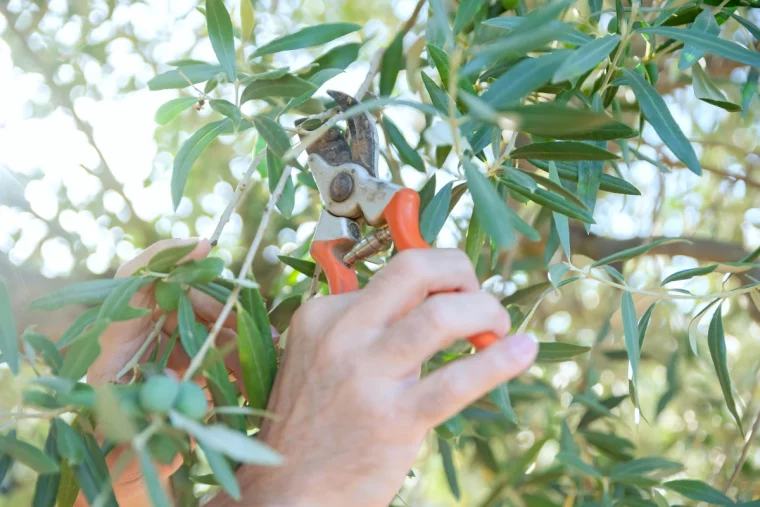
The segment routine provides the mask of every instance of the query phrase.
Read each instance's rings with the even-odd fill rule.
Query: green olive
[[[501,0],[501,3],[504,9],[507,10],[515,9],[519,4],[521,0]]]
[[[143,384],[140,390],[139,397],[140,404],[145,411],[151,413],[165,413],[172,407],[179,391],[179,385],[176,380],[167,376],[160,375],[151,377]]]
[[[183,382],[179,388],[179,393],[175,401],[174,408],[184,415],[192,419],[198,419],[202,418],[206,411],[207,407],[207,401],[203,389],[196,384],[191,382]]]

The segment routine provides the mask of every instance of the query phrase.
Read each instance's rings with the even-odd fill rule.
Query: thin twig
[[[114,380],[118,382],[120,378],[134,368],[152,343],[155,338],[159,335],[168,318],[168,314],[164,313],[156,322],[153,329],[139,349],[136,353],[117,374]]]
[[[759,410],[751,431],[746,440],[740,457],[733,472],[724,489],[726,493],[732,486],[739,474],[745,462],[754,439],[760,429],[760,412]]]
[[[262,241],[272,214],[290,176],[293,166],[286,165],[280,178],[268,201],[255,235],[241,268],[238,279],[245,280],[252,267],[253,261]],[[236,285],[233,289],[208,336],[199,350],[192,360],[183,378],[185,381],[192,379],[196,371],[200,366],[209,350],[214,344],[216,338],[237,301],[240,290],[240,285]]]
[[[260,153],[256,155],[237,186],[231,199],[221,216],[215,230],[211,236],[210,240],[212,247],[216,245],[220,237],[225,226],[229,221],[239,202],[256,167],[260,164],[266,154],[266,150],[262,149]]]
[[[371,61],[369,70],[363,82],[356,93],[357,100],[361,101],[364,96],[368,92],[374,78],[379,70],[385,50],[385,48],[380,48],[375,53]]]
[[[311,299],[316,296],[319,286],[319,279],[322,272],[322,267],[316,263],[314,273],[312,278],[308,295],[306,299]]]

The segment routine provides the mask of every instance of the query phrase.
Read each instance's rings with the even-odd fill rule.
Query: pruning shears
[[[398,251],[417,248],[431,248],[421,235],[419,223],[420,196],[416,191],[378,178],[377,171],[379,152],[376,123],[371,113],[366,112],[347,118],[349,139],[337,127],[332,127],[306,150],[309,156],[308,163],[324,205],[316,227],[310,251],[312,257],[325,273],[331,295],[358,290],[358,278],[353,266],[356,262],[370,257],[381,251],[392,241]],[[338,91],[327,91],[328,95],[335,100],[343,112],[360,103],[354,98]],[[498,339],[493,333],[483,333],[467,339],[478,349],[484,348]],[[362,238],[362,223],[373,227],[374,231]],[[309,119],[304,117],[296,122],[297,127]]]

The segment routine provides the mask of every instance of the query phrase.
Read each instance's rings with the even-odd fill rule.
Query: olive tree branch
[[[153,342],[159,335],[168,318],[168,313],[164,313],[156,322],[151,332],[135,354],[133,356],[117,374],[114,379],[115,382],[119,382],[120,378],[134,368]]]
[[[244,280],[251,269],[256,254],[261,244],[272,214],[290,176],[293,166],[286,165],[279,180],[268,201],[252,242],[245,258],[238,276],[238,280]],[[241,289],[240,285],[236,283],[208,336],[197,353],[193,358],[183,377],[184,381],[191,380],[202,363],[210,348],[214,345],[216,338],[221,330],[223,325],[236,303]]]
[[[739,459],[732,474],[724,488],[724,492],[729,490],[737,478],[745,462],[753,442],[760,428],[760,410],[758,413],[750,433],[748,435],[744,445]]]
[[[246,189],[249,181],[253,173],[263,159],[266,153],[264,148],[260,153],[255,156],[238,184],[230,201],[222,214],[216,227],[213,233],[209,239],[211,243],[212,247],[216,245],[221,235],[224,228],[230,219],[240,201],[242,196]]]

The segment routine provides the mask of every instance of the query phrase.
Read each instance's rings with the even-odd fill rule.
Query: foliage
[[[379,96],[342,115],[316,92],[360,57],[356,36],[363,26],[343,21],[309,25],[260,45],[255,40],[254,20],[263,7],[241,0],[239,24],[222,0],[209,0],[197,9],[206,16],[208,37],[217,61],[181,60],[146,82],[150,90],[183,90],[156,111],[156,122],[174,129],[192,107],[210,107],[214,114],[176,149],[171,176],[171,199],[175,212],[186,197],[205,153],[223,136],[246,138],[253,160],[239,184],[240,192],[256,173],[268,179],[269,204],[256,217],[251,247],[238,276],[231,278],[221,257],[179,263],[193,245],[163,252],[130,278],[89,281],[59,290],[32,303],[33,310],[50,311],[77,303],[89,306],[57,343],[29,328],[18,335],[5,284],[0,284],[0,351],[8,369],[0,372],[20,395],[10,411],[2,413],[5,434],[0,437],[0,479],[17,463],[37,472],[35,505],[72,504],[79,488],[88,499],[113,504],[105,459],[117,443],[127,443],[138,458],[154,505],[168,505],[154,468],[181,454],[185,464],[174,483],[189,480],[240,496],[233,469],[242,462],[276,466],[280,456],[246,433],[260,424],[277,368],[278,345],[273,344],[270,323],[282,332],[302,299],[309,297],[314,265],[308,258],[308,241],[282,257],[276,276],[263,283],[251,267],[274,212],[279,228],[292,217],[298,191],[316,192],[302,153],[321,131],[365,109],[383,118],[379,125],[387,140],[382,153],[394,181],[402,183],[401,168],[410,167],[420,175],[421,227],[425,240],[434,244],[446,224],[453,221],[482,280],[531,280],[502,300],[513,317],[513,331],[538,330],[536,313],[546,301],[591,290],[612,301],[607,316],[595,312],[587,326],[599,334],[592,339],[542,340],[537,366],[524,378],[499,387],[438,429],[428,448],[438,451],[451,496],[474,505],[668,505],[688,499],[721,505],[758,499],[760,472],[744,460],[742,435],[752,427],[757,360],[738,371],[729,358],[724,319],[740,322],[749,298],[759,308],[756,253],[728,260],[722,257],[645,283],[630,270],[674,243],[669,237],[605,254],[595,261],[577,254],[590,227],[600,218],[599,202],[610,193],[638,200],[641,193],[623,174],[643,160],[663,170],[702,175],[710,166],[669,109],[667,95],[658,89],[666,73],[671,81],[692,80],[694,97],[739,118],[752,118],[760,59],[756,38],[760,30],[751,20],[757,6],[752,0],[633,3],[573,0],[551,1],[421,0],[415,13],[389,40],[370,67],[368,86]],[[129,385],[94,389],[81,380],[100,352],[98,339],[108,325],[146,314],[128,303],[138,289],[155,283],[160,307],[178,314],[179,327],[168,347],[182,347],[193,360],[184,382],[200,371],[209,382],[214,402],[205,413],[195,388],[162,375],[168,351],[134,367]],[[685,434],[651,443],[633,437],[640,425],[662,426],[661,414],[673,407],[735,425],[720,429],[726,467],[714,473],[677,458],[694,440]],[[221,360],[226,352],[194,314],[186,292],[192,287],[211,295],[236,311],[245,400],[241,402]],[[663,345],[645,337],[664,323],[657,308],[706,302],[664,355]],[[425,119],[418,143],[410,142],[385,109],[410,108]],[[50,421],[44,451],[11,430],[27,417]],[[747,72],[739,90],[710,72],[728,60]],[[425,373],[472,351],[460,343],[429,358]],[[282,65],[282,53],[303,50],[313,57],[311,64],[296,68]],[[627,392],[603,388],[600,378],[614,370]],[[707,351],[697,349],[697,325],[708,316]],[[518,267],[513,252],[532,248],[535,262]],[[470,470],[477,467],[489,480],[468,490]],[[363,284],[376,270],[362,262],[357,266]],[[665,394],[654,379],[656,369],[668,372]],[[311,117],[310,133],[293,126],[298,117]],[[237,194],[220,220],[223,227],[239,203]],[[97,442],[92,424],[107,428],[104,442]],[[692,408],[678,399],[696,388]],[[651,145],[667,154],[651,162]],[[570,387],[567,371],[583,371]],[[457,212],[459,199],[472,204]],[[693,370],[684,380],[676,371]]]

